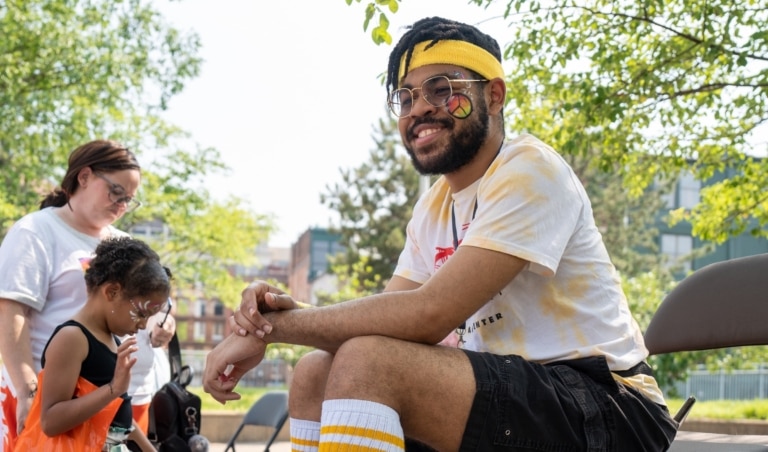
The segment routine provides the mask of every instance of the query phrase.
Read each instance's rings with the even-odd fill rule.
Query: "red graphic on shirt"
[[[434,268],[435,270],[439,269],[448,259],[454,252],[453,247],[436,247],[436,250]]]
[[[0,430],[4,434],[0,441],[3,441],[2,450],[9,451],[13,449],[17,437],[16,410],[16,399],[11,392],[11,388],[9,387],[7,382],[3,379],[0,389],[2,396],[0,399],[2,402],[2,420],[3,424]]]

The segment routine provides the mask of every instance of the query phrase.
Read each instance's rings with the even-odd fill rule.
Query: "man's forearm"
[[[258,322],[250,321],[253,325],[268,323],[270,332],[253,328],[246,330],[246,322],[240,325],[244,330],[249,332],[262,331],[264,340],[270,343],[284,343],[310,346],[332,351],[351,338],[376,335],[425,344],[437,344],[459,325],[500,292],[528,263],[509,254],[472,247],[463,247],[433,276],[423,286],[400,278],[387,287],[387,292],[336,304],[309,309],[275,309],[258,317]],[[260,299],[266,289],[262,287],[262,294],[248,294],[253,299]]]
[[[380,294],[337,304],[310,309],[299,309],[267,313],[263,316],[273,327],[272,332],[263,338],[269,343],[284,343],[309,346],[333,352],[346,341],[354,337],[378,335],[416,342],[433,344],[445,337],[445,332],[434,332],[432,328],[425,328],[421,320],[427,315],[416,309],[407,309],[409,303],[413,308],[413,303],[408,299],[409,295],[401,292],[396,294],[390,293]]]

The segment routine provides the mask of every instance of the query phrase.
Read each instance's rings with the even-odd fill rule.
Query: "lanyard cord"
[[[453,236],[453,247],[454,251],[458,248],[459,244],[455,214],[455,198],[452,202],[451,207],[452,232]],[[463,342],[463,335],[466,329],[466,321],[464,321],[457,329],[456,327],[456,332],[459,336],[459,348]],[[474,204],[471,219],[470,221],[474,220],[477,210],[478,206],[477,195],[475,195]],[[494,157],[494,161],[499,154],[503,145],[503,139],[502,142]]]
[[[458,240],[457,227],[456,222],[454,204],[455,206],[455,200],[453,200],[451,206],[452,231],[453,237],[453,246],[454,252],[458,247],[459,243]],[[478,206],[477,195],[475,195],[473,211],[471,218],[471,222],[475,218]],[[493,161],[499,154],[503,145],[503,139],[502,144],[499,148],[494,156]]]
[[[452,225],[453,243],[453,247],[454,251],[457,249],[459,244],[457,230],[454,205],[456,200],[452,201],[451,210]],[[471,220],[474,220],[478,208],[477,197],[475,197],[474,205]]]

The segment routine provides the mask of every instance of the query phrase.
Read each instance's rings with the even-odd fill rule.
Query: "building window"
[[[695,178],[693,174],[687,171],[683,171],[678,178],[673,190],[661,195],[663,202],[666,208],[671,209],[681,208],[690,209],[694,207],[699,203],[700,199],[701,182]]]
[[[688,273],[692,267],[690,258],[693,247],[693,240],[692,236],[671,234],[661,234],[661,252],[665,257],[665,265],[668,267],[680,267],[683,272]]]
[[[699,203],[700,199],[701,182],[695,179],[693,174],[686,172],[681,175],[679,182],[679,207],[687,209],[691,209]]]
[[[205,322],[198,320],[194,320],[194,339],[196,340],[205,339]],[[194,313],[195,318],[201,319],[205,317],[206,311],[206,305],[205,300],[199,299],[195,302]]]
[[[213,331],[212,340],[219,341],[223,339],[224,335],[224,325],[226,321],[223,317],[224,315],[224,306],[221,302],[217,301],[214,305],[214,314]]]

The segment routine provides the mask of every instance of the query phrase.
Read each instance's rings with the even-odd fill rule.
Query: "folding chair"
[[[235,442],[245,425],[261,426],[272,427],[274,430],[266,443],[264,452],[269,452],[269,448],[276,438],[282,428],[288,417],[288,391],[270,391],[262,395],[251,407],[244,417],[243,420],[227,444],[224,452],[230,451],[235,452]]]
[[[665,297],[653,317],[644,335],[646,345],[652,355],[683,351],[692,351],[754,345],[768,345],[768,253],[710,264],[696,271],[684,279]],[[691,395],[674,417],[680,424],[684,421],[696,399]]]

